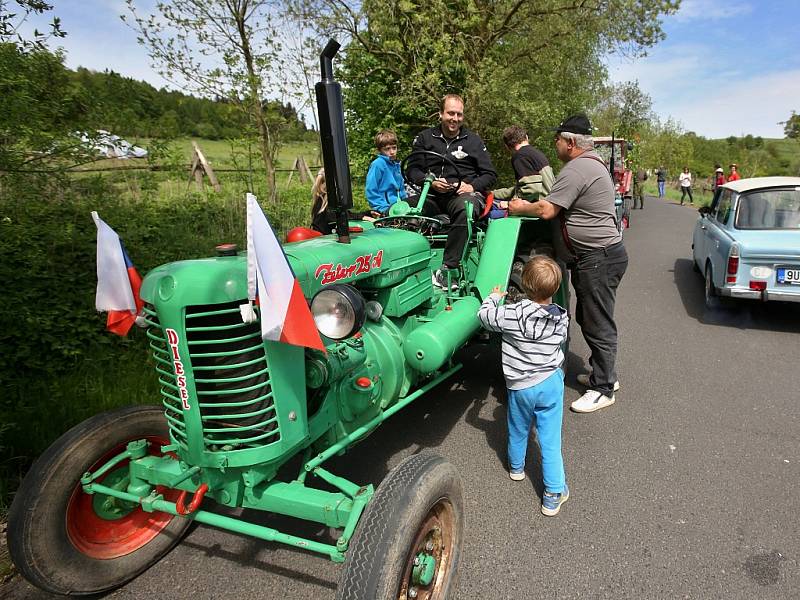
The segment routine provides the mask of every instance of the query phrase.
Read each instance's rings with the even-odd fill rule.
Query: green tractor
[[[321,54],[322,79],[316,87],[330,202],[337,207],[337,234],[284,245],[284,252],[312,309],[327,352],[262,339],[259,321],[244,323],[239,307],[248,299],[246,255],[221,246],[216,257],[165,264],[147,273],[141,289],[147,335],[161,389],[161,405],[131,407],[96,415],[67,432],[36,461],[16,495],[9,513],[8,539],[11,556],[22,575],[39,588],[64,595],[89,595],[111,590],[136,577],[179,543],[193,521],[314,552],[344,564],[336,598],[447,598],[454,586],[464,532],[462,485],[455,468],[439,456],[422,452],[403,461],[376,487],[354,483],[325,469],[328,460],[349,450],[391,416],[430,391],[461,368],[453,359],[456,351],[479,335],[478,307],[493,286],[504,282],[518,295],[520,265],[530,253],[549,252],[549,224],[533,219],[506,218],[488,223],[469,221],[470,238],[454,289],[434,289],[430,274],[441,265],[447,227],[408,206],[373,224],[346,221],[352,201],[340,85],[333,80],[332,61],[340,46],[332,40]],[[221,509],[248,508],[319,523],[339,533],[337,541],[307,539],[235,517]],[[568,306],[566,282],[554,301]]]

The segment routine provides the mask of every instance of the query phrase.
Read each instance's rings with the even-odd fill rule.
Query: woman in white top
[[[691,189],[692,181],[692,176],[689,170],[688,166],[684,166],[683,171],[679,176],[679,180],[682,194],[680,204],[683,205],[685,196],[688,193],[690,204],[693,204],[693,198]]]

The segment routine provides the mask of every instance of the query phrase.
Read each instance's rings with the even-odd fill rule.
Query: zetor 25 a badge
[[[381,250],[374,255],[368,254],[357,257],[351,265],[345,266],[340,263],[334,267],[333,263],[323,263],[316,269],[314,277],[324,285],[332,283],[368,272],[381,266],[382,262],[383,251]]]

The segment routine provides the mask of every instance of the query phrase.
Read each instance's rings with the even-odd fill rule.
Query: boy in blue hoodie
[[[399,199],[406,199],[407,195],[400,169],[400,165],[396,159],[398,147],[397,135],[391,130],[386,129],[379,132],[375,137],[375,144],[379,154],[370,165],[366,180],[366,197],[371,209],[384,215],[388,214],[390,207]]]
[[[497,285],[480,306],[478,316],[483,327],[491,331],[502,332],[502,365],[508,391],[507,411],[509,476],[514,481],[523,480],[527,446],[531,425],[535,424],[540,449],[544,489],[541,511],[545,516],[556,516],[569,497],[561,448],[564,384],[562,345],[567,335],[569,320],[565,309],[552,302],[552,296],[560,287],[562,276],[560,266],[548,257],[539,255],[532,258],[526,263],[522,273],[522,286],[528,297],[512,305],[498,305],[504,294]]]

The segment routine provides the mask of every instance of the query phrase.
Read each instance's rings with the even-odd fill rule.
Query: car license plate
[[[778,284],[789,284],[800,285],[800,269],[780,267],[776,270]]]

